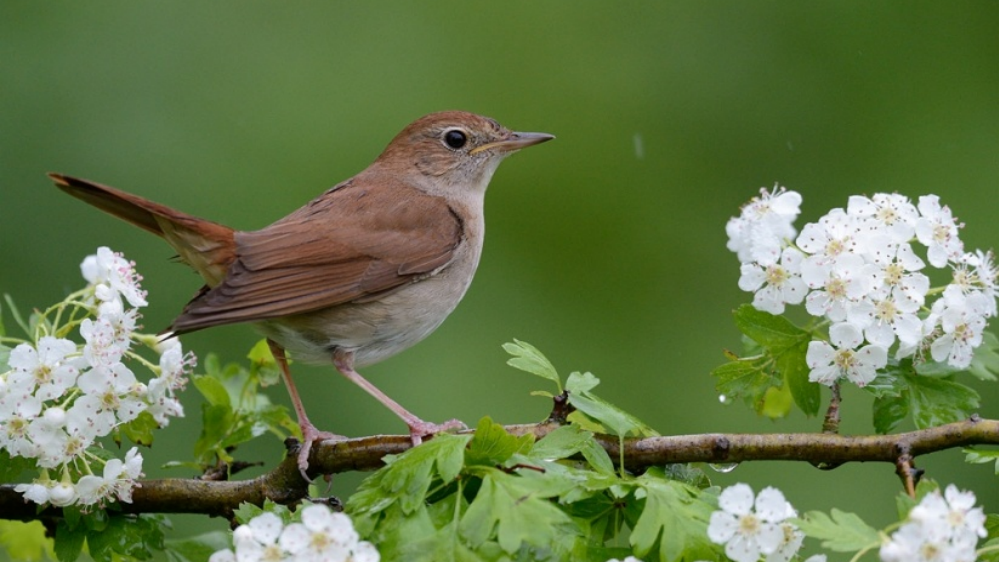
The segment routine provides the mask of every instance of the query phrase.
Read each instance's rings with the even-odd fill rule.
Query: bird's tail
[[[169,207],[117,189],[82,179],[55,173],[48,173],[50,177],[60,189],[106,212],[163,238],[176,250],[180,259],[198,271],[211,287],[220,282],[229,266],[236,259],[234,233],[231,228],[175,210]]]

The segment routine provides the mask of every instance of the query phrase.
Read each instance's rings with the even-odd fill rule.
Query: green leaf
[[[100,531],[87,533],[87,544],[90,555],[98,562],[115,562],[123,557],[140,560],[152,558],[152,552],[164,550],[165,545],[164,541],[163,528],[167,520],[162,515],[117,515],[110,518],[106,527]]]
[[[153,442],[154,430],[159,429],[159,425],[151,414],[147,411],[143,411],[134,419],[120,427],[121,430],[133,443],[146,446],[151,446]]]
[[[232,407],[232,402],[226,388],[218,377],[213,375],[203,375],[191,377],[194,385],[210,405]]]
[[[596,376],[589,372],[584,373],[574,372],[568,376],[565,387],[570,393],[585,393],[590,391],[600,384],[600,380]]]
[[[806,362],[806,356],[809,342],[804,341],[787,348],[785,352],[779,355],[776,359],[777,368],[797,405],[805,415],[810,417],[818,414],[821,398],[820,385],[809,381],[809,369]]]
[[[808,341],[810,337],[809,333],[799,328],[782,316],[777,316],[758,310],[749,304],[743,304],[734,313],[736,325],[741,332],[772,352],[779,352],[795,346]]]
[[[560,426],[548,434],[536,443],[530,450],[530,457],[539,459],[550,460],[564,459],[579,453],[586,443],[593,440],[593,434],[574,424]]]
[[[232,547],[230,533],[220,531],[211,532],[180,540],[167,540],[165,552],[167,560],[171,562],[204,562],[216,551]]]
[[[75,562],[79,557],[86,539],[86,535],[83,529],[70,529],[65,520],[57,522],[54,543],[54,551],[59,562]]]
[[[0,520],[0,554],[5,550],[10,559],[25,562],[33,562],[48,559],[47,552],[51,550],[51,541],[47,538],[45,529],[40,521],[32,521],[28,522]]]
[[[266,339],[261,339],[252,347],[247,357],[251,362],[251,375],[257,378],[262,386],[269,386],[277,383],[281,377],[281,371]]]
[[[990,332],[983,332],[983,340],[981,345],[975,349],[971,364],[968,370],[971,374],[983,381],[996,381],[999,374],[999,338],[994,334]]]
[[[514,356],[507,361],[508,365],[526,372],[534,374],[554,382],[558,389],[558,395],[562,392],[561,380],[555,368],[550,362],[538,349],[527,343],[515,339],[513,343],[505,343],[502,348],[509,354]]]
[[[373,518],[396,504],[404,515],[410,514],[424,505],[428,491],[434,482],[446,484],[456,480],[464,461],[465,448],[471,438],[467,435],[439,434],[433,439],[400,455],[385,457],[386,465],[364,480],[355,494],[348,499],[347,509],[358,518]],[[372,519],[368,522],[373,526],[376,521]]]
[[[793,400],[789,386],[786,384],[780,387],[770,387],[765,394],[763,400],[763,406],[759,413],[771,419],[776,419],[785,417],[789,414],[793,404]]]
[[[708,559],[717,559],[720,552],[709,540],[706,532],[711,513],[716,509],[717,501],[713,496],[694,487],[675,481],[663,479],[659,470],[651,470],[637,479],[640,489],[637,496],[645,499],[644,507],[630,537],[630,542],[634,547],[636,556],[650,561],[649,554],[658,543],[659,559],[666,561]]]
[[[606,429],[605,433],[623,437],[631,435],[642,437],[658,436],[657,432],[629,413],[624,411],[610,403],[588,392],[577,394],[569,394],[569,403],[579,411],[600,424]]]
[[[34,333],[27,322],[25,322],[11,296],[5,293],[4,298],[12,317],[17,325],[22,329],[24,333],[30,337]]]
[[[902,421],[908,417],[909,413],[909,401],[907,397],[899,396],[883,396],[875,399],[872,414],[874,427],[876,432],[883,435],[888,434],[895,430]]]
[[[582,534],[571,518],[547,499],[554,494],[542,486],[530,486],[530,480],[490,468],[483,478],[478,493],[461,519],[458,528],[460,534],[473,549],[494,538],[505,553],[512,554],[520,551],[522,545],[529,545],[539,549],[567,550],[575,537]]]
[[[865,523],[859,516],[833,508],[830,515],[817,511],[807,512],[803,518],[797,519],[791,519],[807,536],[823,540],[821,544],[822,548],[840,552],[854,552],[880,543],[880,538],[877,530]]]
[[[474,436],[468,445],[465,455],[465,465],[470,466],[478,465],[487,466],[494,466],[504,464],[514,453],[523,453],[529,450],[534,441],[533,435],[529,434],[518,437],[510,435],[501,425],[494,422],[488,417],[484,417],[480,421],[476,429]]]
[[[995,463],[995,474],[999,476],[999,449],[982,449],[966,448],[962,450],[966,454],[965,461],[970,464],[978,464]]]
[[[758,414],[762,410],[765,394],[768,389],[780,383],[772,374],[765,370],[767,359],[758,357],[738,359],[722,365],[713,370],[711,374],[716,378],[716,390],[721,394],[731,398],[743,398]]]
[[[23,472],[36,469],[37,465],[35,460],[19,456],[12,458],[6,449],[0,449],[0,483],[13,482],[19,482],[19,478]]]
[[[910,402],[909,407],[916,427],[920,429],[937,426],[965,419],[978,409],[980,396],[974,389],[947,379],[940,379],[916,375],[907,377],[908,388],[906,392]]]

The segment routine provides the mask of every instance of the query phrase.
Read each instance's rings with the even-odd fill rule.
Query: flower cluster
[[[739,288],[754,293],[753,307],[774,314],[783,314],[786,304],[804,304],[807,312],[830,322],[828,341],[811,341],[806,355],[812,381],[828,385],[845,378],[862,387],[874,380],[877,370],[886,366],[892,346],[898,359],[915,356],[921,360],[928,358],[963,370],[971,364],[974,348],[980,345],[987,319],[997,315],[996,299],[999,295],[999,269],[991,252],[966,252],[958,235],[961,226],[936,195],[921,196],[916,205],[903,195],[878,193],[870,197],[850,196],[846,209],[835,208],[814,223],[806,224],[799,235],[793,225],[800,209],[801,195],[778,186],[770,191],[764,190],[727,223],[728,246],[742,262]],[[928,263],[935,268],[950,268],[952,281],[942,289],[931,289],[929,277],[922,272]],[[914,243],[925,247],[925,260],[914,251]]]
[[[169,423],[169,417],[183,415],[183,409],[173,393],[183,387],[195,358],[183,352],[175,337],[161,342],[135,332],[139,308],[147,304],[133,263],[103,246],[80,265],[84,277],[89,283],[87,288],[70,295],[62,302],[41,314],[31,341],[24,342],[11,349],[5,365],[0,362],[0,449],[13,457],[31,458],[41,475],[31,483],[15,487],[30,501],[58,505],[100,505],[115,499],[130,503],[132,489],[142,473],[142,457],[134,446],[123,459],[109,459],[90,450],[100,444],[98,440],[147,412],[160,427]],[[132,341],[149,341],[160,354],[157,366],[131,350]],[[153,371],[155,375],[147,384],[140,381],[125,361],[130,358]],[[78,327],[83,345],[64,337]]]
[[[209,562],[256,562],[260,561],[277,562],[379,562],[380,554],[370,542],[360,540],[349,517],[342,513],[333,512],[323,504],[312,504],[301,510],[301,521],[287,524],[276,514],[266,511],[235,529],[233,536],[234,549],[219,550],[209,558]]]
[[[746,484],[739,483],[725,489],[719,497],[719,510],[712,513],[707,531],[709,539],[716,544],[724,544],[726,556],[736,562],[757,562],[763,558],[767,562],[788,562],[798,553],[805,535],[793,524],[785,520],[797,516],[796,512],[780,491],[771,487],[764,488],[754,499],[753,489]],[[810,557],[809,562],[825,562],[824,554]]]
[[[949,485],[943,495],[938,489],[924,496],[920,503],[910,511],[907,521],[881,546],[880,557],[883,562],[926,562],[935,561],[958,562],[973,562],[976,558],[975,548],[980,538],[986,537],[985,516],[981,507],[975,507],[976,498],[972,492],[961,492],[953,485]]]

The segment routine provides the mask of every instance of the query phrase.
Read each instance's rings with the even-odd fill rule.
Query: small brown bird
[[[165,239],[206,282],[168,329],[177,335],[223,324],[251,322],[264,333],[279,364],[305,438],[297,462],[304,476],[313,441],[340,436],[320,431],[309,421],[286,364],[285,349],[297,360],[314,363],[332,362],[338,371],[379,400],[407,423],[414,445],[432,433],[463,426],[457,419],[439,425],[422,421],[363,378],[354,368],[379,362],[419,342],[435,330],[454,309],[468,288],[480,258],[484,232],[483,200],[487,185],[501,160],[519,149],[553,139],[550,134],[512,132],[488,117],[455,111],[430,114],[405,127],[367,169],[330,189],[288,216],[258,231],[237,231],[110,187],[55,173],[49,175],[65,192]]]

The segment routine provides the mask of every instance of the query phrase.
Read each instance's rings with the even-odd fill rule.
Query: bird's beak
[[[545,142],[554,139],[554,136],[546,133],[528,132],[513,132],[509,137],[503,140],[485,144],[474,148],[468,152],[473,155],[488,150],[494,150],[498,152],[508,153],[516,151],[523,148]]]

